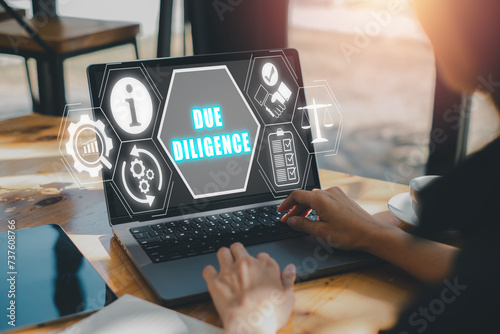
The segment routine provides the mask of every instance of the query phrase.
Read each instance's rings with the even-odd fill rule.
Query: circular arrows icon
[[[158,191],[160,191],[162,187],[163,181],[163,174],[159,163],[156,157],[150,152],[144,149],[141,149],[134,145],[130,153],[130,155],[134,157],[138,157],[142,154],[146,154],[148,156],[153,160],[157,167],[159,174]],[[155,196],[147,195],[145,199],[139,198],[132,193],[126,181],[125,173],[126,167],[126,161],[124,161],[122,165],[122,178],[125,190],[132,199],[138,203],[147,204],[151,207],[155,199]]]
[[[126,164],[125,160],[122,165],[122,178],[124,186],[125,189],[130,197],[137,202],[145,204],[148,203],[150,207],[151,207],[155,198],[155,196],[146,195],[146,199],[141,199],[135,196],[130,190],[127,184],[125,174]]]
[[[156,157],[150,152],[144,149],[140,149],[135,145],[134,145],[131,151],[130,155],[132,156],[139,157],[141,152],[149,156],[155,163],[159,172],[159,177],[158,190],[161,190],[163,181],[163,174],[159,163]]]

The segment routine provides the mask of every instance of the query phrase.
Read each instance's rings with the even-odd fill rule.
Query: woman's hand
[[[278,207],[278,211],[285,212],[292,209],[281,219],[295,229],[308,233],[334,247],[349,250],[366,250],[368,242],[373,232],[378,228],[385,228],[384,224],[378,221],[351,199],[338,187],[333,187],[326,190],[316,190],[310,191],[296,190]],[[319,221],[312,221],[304,217],[309,213],[312,208],[319,215]]]
[[[285,325],[292,311],[294,303],[294,297],[293,286],[297,270],[293,264],[288,265],[280,275],[278,263],[265,253],[260,253],[255,257],[250,256],[241,243],[235,243],[229,248],[221,248],[217,254],[220,266],[220,273],[212,266],[205,267],[203,271],[203,278],[206,280],[209,292],[223,323],[225,333],[274,333]]]
[[[353,201],[337,186],[324,191],[320,190],[306,191],[300,190],[294,191],[277,209],[282,212],[291,210],[281,219],[295,229],[306,232],[334,247],[349,250],[363,250],[398,266],[425,283],[433,284],[441,281],[449,275],[458,252],[457,248],[432,241],[415,237],[394,226],[382,223],[377,220]],[[314,221],[304,218],[312,208],[319,216],[319,221]]]

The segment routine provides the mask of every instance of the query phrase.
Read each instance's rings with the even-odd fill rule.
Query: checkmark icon
[[[275,67],[273,67],[275,66],[271,67],[271,70],[268,76],[265,76],[265,79],[268,81],[266,82],[271,82],[272,77],[275,72]]]
[[[292,151],[291,140],[292,139],[283,139],[284,149],[286,151]]]
[[[287,169],[288,179],[291,180],[295,180],[297,179],[296,172],[296,168],[294,167],[288,167]]]
[[[269,62],[264,65],[262,69],[262,78],[265,84],[271,87],[275,86],[278,80],[278,71],[274,64],[273,64]]]
[[[289,166],[294,165],[294,154],[292,153],[288,153],[285,155],[286,165]]]

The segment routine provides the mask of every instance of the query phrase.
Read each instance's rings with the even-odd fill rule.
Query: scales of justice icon
[[[302,117],[301,125],[302,129],[311,129],[311,124],[309,118],[309,110],[313,110],[315,123],[315,136],[317,137],[312,140],[312,143],[317,143],[328,142],[327,138],[322,137],[320,124],[319,119],[319,114],[318,110],[324,110],[324,120],[323,125],[325,128],[329,128],[333,126],[333,121],[330,112],[328,108],[332,106],[332,104],[316,104],[314,97],[313,100],[313,104],[302,107],[296,109],[304,111]]]

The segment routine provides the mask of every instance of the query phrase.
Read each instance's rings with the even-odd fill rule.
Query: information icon
[[[111,112],[117,124],[121,129],[130,134],[140,134],[148,128],[153,118],[153,103],[148,90],[144,84],[135,78],[130,77],[126,77],[117,81],[112,90],[110,100]]]

